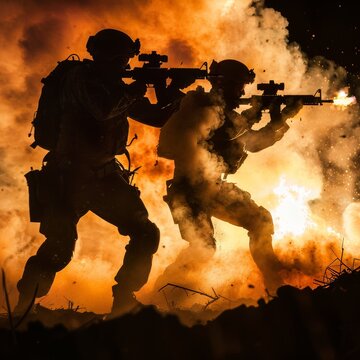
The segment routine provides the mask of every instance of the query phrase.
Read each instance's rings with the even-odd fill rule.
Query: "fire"
[[[311,217],[311,212],[308,203],[308,201],[316,197],[316,193],[315,190],[305,188],[305,187],[297,185],[291,185],[287,183],[285,177],[281,177],[279,185],[274,189],[274,193],[278,196],[279,204],[272,213],[276,231],[274,235],[274,239],[278,239],[282,238],[286,235],[300,236],[304,234],[307,228],[313,228],[317,226]]]
[[[223,16],[227,15],[230,11],[234,4],[235,0],[227,0],[224,5],[222,11],[222,16]]]
[[[353,96],[349,97],[346,91],[344,90],[340,90],[337,94],[333,101],[334,105],[339,106],[345,107],[355,103],[356,102],[356,98]]]
[[[318,189],[312,188],[307,188],[303,186],[295,184],[289,184],[284,175],[280,179],[279,185],[274,189],[274,193],[278,198],[278,204],[276,208],[271,211],[273,218],[275,229],[274,240],[278,240],[288,236],[299,238],[303,238],[307,232],[311,232],[321,234],[326,238],[330,237],[340,239],[344,236],[327,224],[325,220],[320,218],[313,214],[309,205],[310,201],[318,197]]]

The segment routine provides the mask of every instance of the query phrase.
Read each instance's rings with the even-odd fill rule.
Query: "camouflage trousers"
[[[168,183],[168,191],[164,199],[169,205],[174,221],[179,227],[182,238],[190,243],[193,248],[204,246],[215,251],[216,245],[216,240],[214,236],[214,227],[210,218],[214,217],[233,225],[242,227],[248,230],[250,252],[254,261],[264,277],[269,287],[280,281],[277,273],[282,267],[274,252],[272,244],[272,236],[274,232],[274,228],[271,213],[263,207],[256,204],[249,193],[238,188],[235,184],[220,180],[213,184],[202,184],[198,187],[191,185],[187,179],[175,179]]]
[[[91,211],[106,221],[117,227],[121,235],[129,235],[130,240],[126,247],[126,251],[122,265],[115,278],[117,284],[113,287],[114,301],[121,301],[120,296],[129,297],[132,292],[139,290],[147,281],[151,268],[153,255],[157,250],[159,242],[159,231],[156,225],[148,219],[148,213],[140,197],[140,192],[136,187],[129,184],[128,180],[119,167],[114,166],[112,171],[104,171],[101,176],[95,176],[83,182],[78,178],[72,181],[71,175],[65,182],[65,190],[61,200],[54,199],[46,204],[43,213],[40,226],[40,232],[47,237],[35,255],[28,259],[22,277],[18,283],[18,289],[20,293],[18,306],[30,302],[37,286],[37,298],[47,294],[54,280],[56,272],[60,271],[69,263],[72,258],[77,238],[77,223],[82,216]]]

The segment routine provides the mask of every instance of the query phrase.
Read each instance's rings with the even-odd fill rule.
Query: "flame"
[[[226,0],[226,1],[223,7],[221,14],[223,16],[227,15],[230,11],[231,9],[234,4],[235,0]]]
[[[317,196],[314,190],[297,185],[289,185],[283,175],[280,179],[279,185],[274,189],[274,193],[278,196],[279,203],[273,212],[274,223],[276,231],[274,235],[274,239],[278,239],[282,238],[286,235],[300,236],[304,234],[307,228],[315,228],[316,224],[311,217],[311,211],[307,202]]]
[[[337,94],[337,95],[333,100],[334,105],[339,106],[346,107],[352,104],[356,103],[356,98],[353,96],[349,97],[347,92],[344,90],[340,90]]]
[[[278,240],[288,236],[300,238],[305,236],[308,231],[312,231],[335,237],[340,239],[344,236],[339,233],[312,212],[308,202],[318,197],[318,189],[303,186],[295,184],[290,184],[283,174],[280,179],[279,184],[274,190],[274,194],[278,196],[278,205],[272,212],[275,229],[274,240]]]

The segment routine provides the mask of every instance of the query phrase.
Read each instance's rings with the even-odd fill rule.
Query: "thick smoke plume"
[[[0,45],[3,50],[0,55],[0,112],[1,116],[0,165],[0,262],[7,274],[12,304],[17,298],[16,284],[27,258],[34,253],[44,239],[38,232],[38,224],[29,223],[27,203],[27,188],[24,175],[31,167],[39,168],[45,152],[41,149],[31,150],[31,139],[27,137],[41,88],[40,79],[48,74],[57,62],[76,52],[82,58],[90,56],[84,51],[87,38],[103,28],[111,27],[126,31],[132,38],[140,38],[143,52],[156,51],[169,54],[169,66],[189,66],[200,67],[203,62],[228,58],[238,59],[255,70],[257,82],[285,82],[285,93],[312,94],[321,87],[324,97],[331,98],[343,87],[346,74],[344,69],[325,59],[307,59],[298,45],[288,43],[287,20],[274,10],[263,7],[262,1],[238,0],[218,1],[202,0],[169,2],[159,1],[28,1],[4,1],[0,3]],[[323,106],[303,108],[296,118],[289,122],[291,128],[283,139],[273,147],[249,156],[241,170],[228,179],[252,194],[256,202],[272,212],[275,224],[274,248],[279,257],[294,268],[286,281],[297,286],[313,285],[313,277],[321,277],[324,269],[340,249],[343,236],[348,260],[359,256],[358,224],[359,205],[353,191],[357,184],[357,171],[354,161],[358,152],[358,106],[341,109],[327,103]],[[46,306],[65,307],[68,299],[88,310],[105,313],[110,309],[113,278],[121,264],[127,239],[118,235],[116,229],[89,213],[80,221],[77,247],[71,264],[58,274],[51,292],[40,301]],[[161,242],[148,283],[137,295],[141,302],[155,304],[165,310],[167,306],[162,293],[158,293],[159,277],[187,245],[182,239],[162,196],[165,192],[165,181],[172,176],[173,162],[156,157],[159,130],[131,122],[130,140],[135,132],[139,138],[129,149],[132,155],[133,166],[142,166],[135,178],[152,219],[161,229]],[[247,233],[242,229],[214,220],[218,249],[212,261],[204,263],[194,257],[194,268],[174,274],[174,280],[208,292],[213,288],[230,301],[219,301],[212,305],[222,310],[242,301],[254,301],[265,294],[261,278],[249,254]],[[297,221],[290,228],[291,219],[283,220],[283,215],[289,215],[295,209]],[[191,302],[174,299],[176,306],[192,306]],[[248,95],[258,92],[254,83],[246,89]],[[191,89],[199,85],[210,88],[206,81],[199,81]],[[135,59],[131,65],[138,65]]]

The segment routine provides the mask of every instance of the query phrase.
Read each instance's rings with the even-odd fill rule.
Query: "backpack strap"
[[[128,161],[128,169],[124,171],[128,172],[127,173],[127,176],[129,180],[129,184],[131,185],[133,181],[135,175],[137,171],[138,170],[142,167],[140,166],[138,167],[133,170],[131,170],[131,160],[130,155],[127,149],[125,147],[124,153]]]

